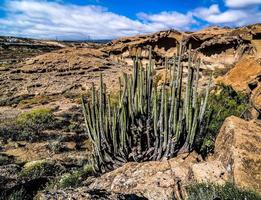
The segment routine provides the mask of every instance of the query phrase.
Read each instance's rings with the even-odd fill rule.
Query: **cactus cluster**
[[[106,94],[106,86],[103,81],[102,75],[100,75],[100,88],[96,89],[93,83],[91,101],[86,102],[83,97],[82,100],[83,110],[87,132],[93,146],[92,160],[94,170],[98,172],[103,172],[111,170],[119,166],[128,161],[136,161],[157,160],[174,157],[179,152],[187,152],[193,150],[196,134],[201,134],[205,129],[204,114],[206,109],[209,90],[209,85],[204,95],[200,95],[198,91],[199,71],[199,64],[191,54],[190,47],[188,53],[188,71],[186,85],[183,70],[184,66],[182,60],[184,56],[184,47],[180,46],[178,54],[172,59],[173,63],[165,62],[165,70],[170,76],[169,81],[165,79],[163,85],[157,85],[154,77],[155,71],[150,49],[150,60],[146,67],[142,66],[141,62],[137,57],[134,59],[133,74],[129,75],[125,74],[119,80],[120,90],[118,105],[114,106],[110,103],[110,94]]]

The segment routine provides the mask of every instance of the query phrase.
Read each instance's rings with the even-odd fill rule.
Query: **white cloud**
[[[206,21],[211,24],[233,25],[240,26],[253,23],[257,23],[260,22],[261,17],[261,13],[258,9],[254,8],[248,9],[229,9],[223,12],[221,12],[218,5],[214,4],[208,8],[198,8],[194,10],[193,15],[201,19],[202,20]]]
[[[138,13],[136,21],[125,16],[109,12],[106,8],[97,6],[82,6],[63,3],[63,0],[6,0],[3,8],[7,16],[0,18],[0,35],[8,35],[23,36],[39,38],[43,38],[78,39],[86,39],[90,37],[93,39],[106,39],[149,33],[167,29],[190,30],[200,27],[205,23],[204,26],[214,24],[219,25],[238,26],[260,22],[261,16],[261,12],[258,6],[254,6],[243,8],[228,8],[227,10],[221,11],[218,5],[214,4],[207,8],[205,7],[195,9],[186,13],[182,13],[174,11],[170,12],[163,12],[156,14]],[[225,0],[227,4],[236,6],[241,2],[240,6],[253,4],[261,0],[244,0],[245,4],[240,0]],[[90,1],[98,1],[96,0],[87,0]]]
[[[63,4],[58,2],[54,2],[29,0],[16,0],[12,1],[8,1],[5,5],[5,8],[7,15],[4,19],[0,19],[0,34],[9,34],[32,37],[43,38],[52,38],[59,37],[65,39],[87,39],[89,36],[94,39],[111,38],[147,33],[172,28],[178,28],[191,27],[189,26],[194,23],[191,13],[186,15],[181,13],[175,12],[168,13],[164,12],[156,15],[140,14],[143,18],[142,20],[133,20],[127,17],[107,11],[105,8],[97,6],[82,6],[67,4]]]
[[[181,28],[185,29],[189,27],[185,27],[188,26],[192,24],[194,24],[197,22],[193,19],[193,15],[190,13],[184,14],[177,12],[173,11],[175,12],[162,12],[158,14],[152,14],[152,15],[144,13],[140,13],[139,12],[138,17],[146,22],[156,24],[161,24],[169,28],[173,28],[173,27],[177,28]]]
[[[229,7],[234,8],[241,8],[254,5],[261,5],[261,0],[225,0],[225,4]]]
[[[204,18],[203,19],[209,16],[213,15],[218,14],[220,13],[219,6],[216,4],[211,5],[209,8],[205,8],[205,7],[195,9],[194,14],[196,16],[200,18]]]

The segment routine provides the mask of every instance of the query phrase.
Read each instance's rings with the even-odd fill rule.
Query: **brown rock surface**
[[[117,87],[118,83],[118,76],[123,72],[129,72],[128,64],[132,64],[132,57],[138,54],[142,59],[144,63],[148,62],[149,51],[147,47],[148,45],[152,46],[152,50],[153,58],[158,66],[163,65],[165,57],[170,58],[177,52],[177,44],[183,40],[187,48],[188,44],[192,44],[192,51],[197,52],[202,61],[201,70],[207,69],[212,70],[219,68],[224,68],[234,63],[244,54],[254,54],[256,48],[256,52],[259,48],[255,45],[259,40],[257,35],[261,33],[259,24],[235,29],[212,27],[196,32],[180,32],[173,30],[158,32],[154,34],[123,38],[113,41],[106,45],[77,44],[63,43],[52,41],[19,41],[22,39],[17,39],[11,44],[25,44],[29,43],[35,45],[51,45],[62,49],[34,57],[30,58],[19,64],[11,64],[4,67],[0,65],[0,105],[4,105],[6,101],[14,102],[18,99],[46,95],[50,96],[59,94],[72,93],[80,94],[85,93],[89,87],[91,82],[97,83],[99,79],[98,75],[100,71],[104,74],[105,80],[110,89]],[[183,58],[185,63],[187,58]],[[204,73],[200,72],[203,77]]]
[[[260,60],[257,60],[253,57],[244,57],[236,64],[234,68],[232,68],[225,76],[217,78],[217,83],[221,83],[226,85],[230,85],[234,88],[233,89],[237,91],[248,92],[250,91],[249,84],[250,83],[254,81],[259,76],[261,76],[261,69]]]
[[[238,186],[256,190],[256,191],[261,192],[261,145],[261,126],[258,122],[252,121],[248,122],[242,119],[233,116],[226,119],[218,135],[215,145],[215,151],[214,158],[221,161],[224,166],[227,170],[230,175],[230,180]]]
[[[217,160],[210,161],[209,159],[209,161],[196,164],[193,165],[192,168],[193,175],[194,181],[199,182],[205,182],[203,183],[211,182],[217,184],[223,184],[228,180],[228,176],[229,176],[221,161]]]
[[[222,84],[232,86],[234,90],[241,92],[245,92],[251,95],[251,100],[254,107],[255,108],[261,113],[261,62],[260,58],[258,59],[252,57],[244,56],[235,66],[235,67],[230,70],[227,74],[222,77],[218,77],[216,80],[217,84]]]
[[[165,58],[172,58],[177,51],[177,43],[183,42],[187,48],[192,43],[192,51],[198,52],[198,56],[202,59],[203,62],[201,67],[213,70],[217,68],[224,68],[238,61],[244,54],[259,55],[259,40],[257,35],[261,33],[260,24],[250,26],[235,29],[216,27],[211,27],[198,31],[190,33],[188,32],[179,32],[174,30],[158,32],[154,34],[130,37],[120,39],[113,41],[103,48],[106,51],[110,53],[110,57],[114,60],[121,60],[131,64],[131,57],[138,55],[143,58],[144,63],[148,63],[148,50],[147,45],[152,46],[152,52],[158,66],[161,66],[164,62]]]
[[[199,181],[224,183],[227,179],[226,169],[217,161],[205,165],[204,162],[200,162],[201,158],[195,153],[188,155],[184,154],[169,160],[140,163],[129,163],[121,167],[98,178],[94,182],[90,187],[97,189],[104,189],[115,192],[124,193],[132,193],[140,195],[152,200],[161,199],[173,199],[173,197],[185,197],[184,187],[195,180]]]

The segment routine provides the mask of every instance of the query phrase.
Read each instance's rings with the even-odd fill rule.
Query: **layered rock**
[[[152,46],[152,52],[158,66],[163,65],[165,58],[172,58],[178,50],[178,43],[183,42],[187,48],[191,43],[193,51],[198,53],[198,56],[202,59],[203,63],[200,67],[211,69],[226,67],[236,62],[245,54],[255,55],[254,54],[259,55],[260,47],[259,43],[260,39],[258,35],[261,32],[259,24],[251,26],[234,29],[215,27],[211,27],[195,32],[179,32],[174,30],[158,32],[154,34],[123,38],[118,40],[113,41],[102,49],[109,52],[112,59],[117,60],[123,60],[130,64],[132,60],[131,58],[137,55],[143,58],[144,63],[148,63],[148,50],[147,45]]]

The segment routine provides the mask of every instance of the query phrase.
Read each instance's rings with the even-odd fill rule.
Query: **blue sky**
[[[173,29],[184,31],[192,31],[204,28],[208,26],[229,26],[234,27],[261,22],[261,0],[142,0],[45,0],[0,0],[0,35],[6,35],[50,39],[71,39],[80,40],[89,38],[96,39],[112,39],[120,37],[151,33],[162,30]]]

